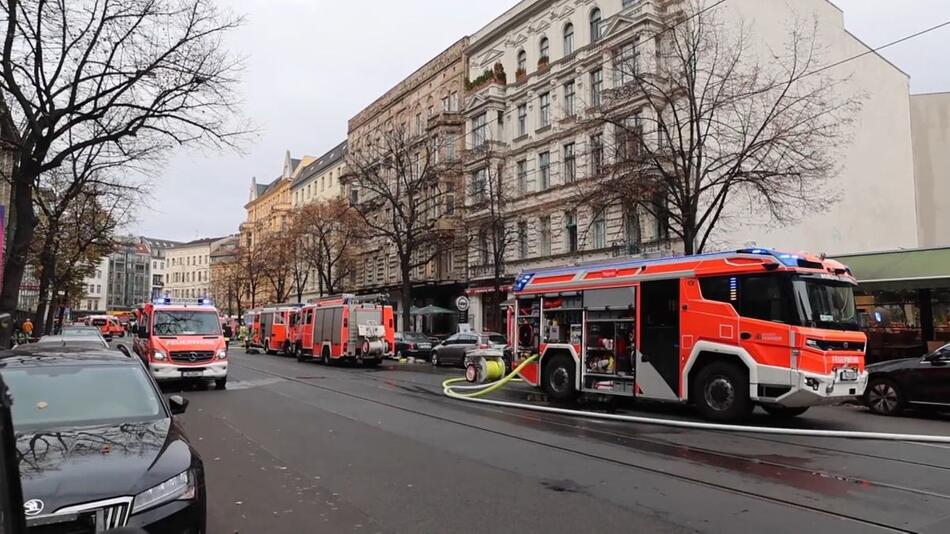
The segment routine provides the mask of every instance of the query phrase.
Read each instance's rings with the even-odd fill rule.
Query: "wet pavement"
[[[428,365],[387,362],[380,368],[328,367],[277,356],[248,355],[233,349],[227,392],[185,388],[191,404],[182,422],[205,460],[208,480],[209,532],[567,532],[590,531],[649,532],[950,532],[950,446],[913,443],[753,435],[615,422],[465,403],[442,397],[440,384],[445,378],[462,375],[460,369],[433,369]],[[873,416],[858,406],[819,407],[781,425],[805,428],[950,435],[950,417],[938,414],[888,418]],[[662,405],[586,402],[583,409],[674,419],[696,419],[688,409]],[[524,401],[538,396],[521,384],[499,393],[499,398]],[[752,424],[776,424],[765,415],[757,415]]]

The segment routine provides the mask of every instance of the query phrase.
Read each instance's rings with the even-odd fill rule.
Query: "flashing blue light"
[[[798,255],[790,254],[780,254],[778,257],[783,264],[787,266],[797,266],[800,258]]]
[[[172,303],[172,299],[168,297],[161,297],[153,300],[153,304],[160,305],[167,305]]]
[[[208,298],[198,298],[197,300],[197,304],[200,305],[207,306],[211,306],[214,304],[213,303],[212,299]]]

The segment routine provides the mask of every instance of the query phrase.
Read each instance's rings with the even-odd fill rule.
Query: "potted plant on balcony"
[[[550,62],[549,57],[545,55],[546,56],[541,56],[538,60],[538,70],[541,71],[545,71],[549,68],[549,64]]]
[[[516,70],[515,76],[516,78],[516,82],[520,82],[525,80],[527,75],[525,69],[523,68],[518,68],[520,69]]]

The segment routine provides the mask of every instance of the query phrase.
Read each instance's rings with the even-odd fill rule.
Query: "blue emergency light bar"
[[[152,303],[158,305],[187,305],[210,306],[214,306],[213,299],[207,297],[194,299],[173,299],[170,297],[161,297],[153,299]]]

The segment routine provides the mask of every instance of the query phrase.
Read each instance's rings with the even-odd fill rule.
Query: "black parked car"
[[[41,346],[31,345],[0,353],[0,371],[13,399],[12,416],[18,452],[25,515],[31,532],[98,532],[127,526],[144,528],[151,533],[205,532],[206,508],[203,463],[173,416],[184,412],[188,401],[173,395],[166,403],[158,387],[139,359],[113,350],[68,346]]]
[[[463,332],[452,335],[433,349],[431,361],[434,366],[447,365],[462,367],[466,366],[466,355],[471,351],[478,349],[496,349],[502,352],[506,363],[506,367],[510,367],[511,355],[505,337],[500,334],[488,332],[477,333],[473,332]]]
[[[421,333],[413,332],[399,332],[395,334],[395,355],[397,358],[408,357],[421,358],[429,361],[432,351],[433,344],[430,338]]]
[[[925,407],[943,409],[950,409],[950,343],[921,358],[902,359],[878,363],[867,366],[869,381],[863,399],[864,403],[874,412],[885,415],[897,415],[908,407]]]

